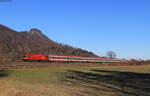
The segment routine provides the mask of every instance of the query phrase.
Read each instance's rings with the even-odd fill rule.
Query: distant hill
[[[97,57],[96,55],[91,52],[89,52],[85,50],[78,48],[73,48],[72,46],[66,45],[59,43],[56,42],[50,39],[42,33],[39,29],[33,28],[29,31],[18,32],[5,26],[0,24],[0,61],[10,61],[21,60],[21,59],[26,53],[41,54],[56,54],[63,55],[80,56],[93,57]]]

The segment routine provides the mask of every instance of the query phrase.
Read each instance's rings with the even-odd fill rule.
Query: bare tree
[[[108,51],[110,52],[106,52],[108,53],[106,54],[108,58],[114,59],[115,57],[116,59],[116,53],[112,51]]]

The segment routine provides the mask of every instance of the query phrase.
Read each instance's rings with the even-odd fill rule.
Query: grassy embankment
[[[150,67],[149,65],[146,65],[142,66],[111,66],[91,67],[81,68],[65,67],[49,69],[26,69],[6,70],[1,70],[0,73],[0,96],[150,96]]]

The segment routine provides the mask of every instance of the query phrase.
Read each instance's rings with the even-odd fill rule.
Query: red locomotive
[[[26,56],[24,56],[23,60],[26,61],[58,61],[56,62],[60,61],[64,62],[62,61],[67,62],[94,62],[98,63],[109,62],[122,62],[122,60],[114,59],[104,58],[100,57],[102,58],[98,57],[100,58],[92,57],[87,57],[73,56],[67,56],[53,55],[49,55],[35,54],[26,54]]]
[[[23,59],[25,61],[48,61],[48,55],[36,54],[26,54]]]

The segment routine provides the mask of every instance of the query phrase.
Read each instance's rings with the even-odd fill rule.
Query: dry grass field
[[[0,96],[150,96],[150,65],[143,65],[139,66],[116,66],[84,67],[65,67],[42,69],[18,69],[0,70]]]

